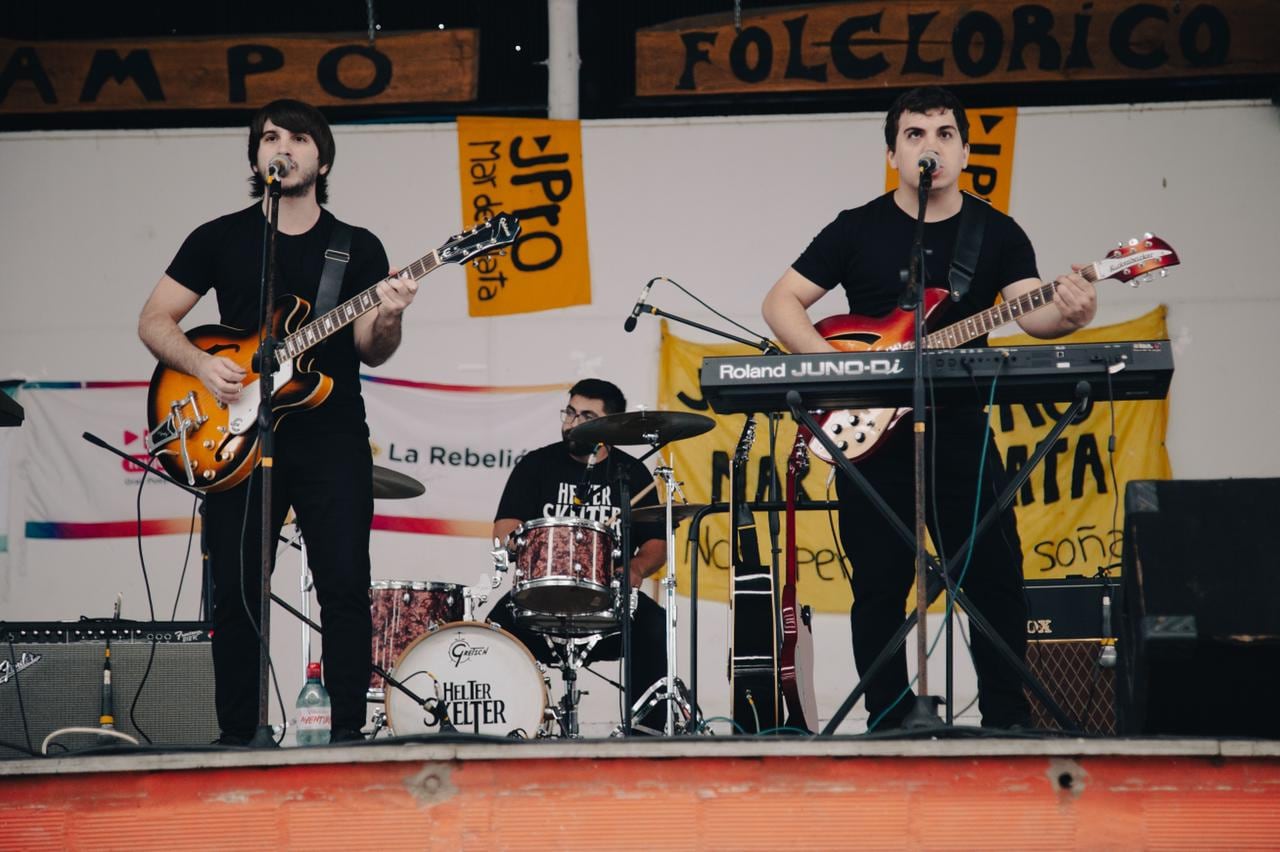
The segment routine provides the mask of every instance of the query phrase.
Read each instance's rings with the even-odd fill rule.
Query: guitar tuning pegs
[[[1134,246],[1138,245],[1138,241],[1136,238],[1132,238],[1128,241],[1130,246]]]
[[[1144,232],[1143,236],[1144,240],[1149,241],[1153,239],[1153,234],[1149,232]]]

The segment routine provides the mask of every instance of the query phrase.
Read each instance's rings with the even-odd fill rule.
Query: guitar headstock
[[[810,458],[808,443],[813,436],[802,426],[797,429],[795,441],[789,459],[789,472],[801,479],[808,473]]]
[[[1154,279],[1157,270],[1161,278],[1167,275],[1167,268],[1180,264],[1178,256],[1164,240],[1147,233],[1140,238],[1133,238],[1125,243],[1121,243],[1103,259],[1094,264],[1097,272],[1096,280],[1113,278],[1124,281],[1135,287]]]
[[[442,263],[464,263],[491,251],[510,245],[515,241],[520,231],[520,224],[517,218],[507,213],[499,213],[488,221],[450,238],[436,251]]]
[[[748,461],[750,450],[754,443],[756,432],[756,422],[754,416],[750,416],[745,425],[734,452],[733,461],[736,464],[744,464]]]

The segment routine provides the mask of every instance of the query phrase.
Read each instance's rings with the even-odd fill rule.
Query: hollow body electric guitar
[[[250,473],[258,457],[259,374],[252,368],[260,334],[217,324],[197,327],[185,335],[202,351],[231,359],[247,372],[238,401],[229,404],[218,401],[198,378],[158,364],[149,384],[147,448],[168,474],[202,490],[215,493],[235,486]],[[272,316],[272,336],[279,341],[276,356],[278,367],[273,374],[273,408],[277,425],[284,416],[317,407],[327,399],[333,388],[332,378],[315,370],[311,349],[379,305],[376,284],[321,316],[307,321],[312,305],[294,294],[277,299]],[[404,268],[416,281],[446,263],[462,263],[514,242],[521,228],[517,219],[503,212],[484,224],[449,239],[442,246]]]
[[[814,327],[839,351],[895,351],[915,348],[913,312],[896,309],[885,316],[876,318],[853,315],[838,315],[821,320]],[[1114,278],[1137,286],[1151,279],[1156,270],[1164,277],[1167,268],[1179,264],[1178,256],[1166,242],[1149,233],[1120,245],[1100,260],[1085,267],[1080,274],[1091,282]],[[819,420],[823,430],[851,461],[857,462],[867,457],[880,447],[895,425],[910,412],[909,408],[844,410],[824,412]],[[1049,282],[1012,300],[1004,302],[926,335],[925,349],[956,348],[1022,316],[1032,313],[1053,303],[1057,284]],[[948,294],[945,289],[925,289],[924,302],[927,323],[941,307]],[[809,443],[812,454],[829,463],[833,461],[816,437]]]

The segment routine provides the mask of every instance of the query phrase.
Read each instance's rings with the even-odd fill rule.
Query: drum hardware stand
[[[677,630],[678,613],[676,595],[676,554],[673,513],[673,502],[677,495],[681,503],[689,502],[682,488],[683,483],[675,478],[673,466],[668,463],[658,444],[653,442],[653,453],[657,455],[659,463],[654,469],[654,475],[661,480],[665,491],[665,527],[667,560],[666,573],[662,581],[666,619],[667,672],[665,676],[649,686],[630,709],[631,723],[634,728],[643,714],[662,701],[667,705],[663,732],[666,736],[697,731],[688,729],[689,721],[701,715],[689,702],[687,690],[677,676],[677,655],[678,651]],[[682,719],[681,730],[677,731],[677,713]],[[646,732],[659,733],[645,727]]]
[[[557,722],[562,736],[575,739],[581,737],[578,714],[578,707],[581,697],[590,693],[577,689],[577,670],[584,666],[587,657],[601,637],[596,635],[583,638],[566,638],[562,641],[557,641],[550,636],[544,636],[544,640],[556,651],[558,645],[563,647],[559,654],[562,662],[556,667],[560,669],[564,686],[564,692],[556,707],[548,709],[548,715]]]

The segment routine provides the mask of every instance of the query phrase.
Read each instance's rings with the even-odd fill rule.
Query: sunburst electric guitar
[[[259,378],[252,365],[260,334],[217,324],[197,327],[185,334],[202,351],[231,359],[247,372],[238,401],[228,404],[217,401],[199,379],[159,364],[151,377],[147,406],[149,427],[145,444],[169,475],[207,492],[221,492],[241,482],[256,464],[258,443]],[[285,295],[276,301],[272,322],[273,337],[280,343],[277,352],[278,368],[273,374],[273,407],[277,424],[284,416],[317,407],[327,399],[333,388],[332,378],[315,370],[311,349],[379,305],[376,284],[321,316],[308,321],[311,304],[295,295]],[[444,264],[465,262],[514,242],[521,228],[516,218],[504,213],[453,238],[403,269],[417,281]]]
[[[821,320],[814,327],[839,351],[900,351],[914,348],[914,318],[912,312],[896,309],[886,316],[875,318],[852,315],[838,315]],[[1136,286],[1150,280],[1157,271],[1164,277],[1167,268],[1179,264],[1178,256],[1166,242],[1150,234],[1131,239],[1081,271],[1082,277],[1092,282],[1116,278]],[[818,418],[823,430],[850,460],[856,462],[867,457],[879,447],[897,423],[910,412],[910,408],[844,410],[825,412]],[[1015,299],[1004,302],[926,335],[926,349],[956,348],[1020,317],[1046,307],[1054,301],[1057,284],[1050,282]],[[949,294],[945,289],[927,288],[923,297],[927,323]],[[813,454],[829,464],[833,460],[815,437],[809,445]]]

